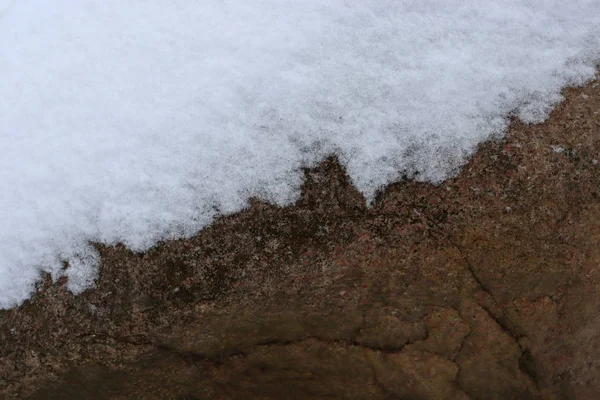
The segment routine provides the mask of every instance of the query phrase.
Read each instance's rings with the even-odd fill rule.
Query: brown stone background
[[[166,242],[140,255],[121,247],[98,246],[102,256],[101,274],[96,287],[75,298],[66,290],[63,281],[54,284],[47,278],[36,295],[19,308],[0,312],[0,398],[67,399],[600,399],[600,80],[595,80],[582,88],[565,90],[565,100],[546,123],[528,127],[514,120],[505,139],[484,144],[457,177],[437,186],[406,181],[388,186],[369,209],[334,157],[307,172],[302,198],[293,206],[281,208],[254,200],[248,210],[221,219],[192,239]]]

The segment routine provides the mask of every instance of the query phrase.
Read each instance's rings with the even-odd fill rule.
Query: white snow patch
[[[298,196],[302,166],[312,165],[332,151],[344,162],[354,184],[370,199],[379,187],[406,174],[422,181],[438,183],[457,171],[479,142],[504,132],[511,112],[528,123],[542,121],[561,98],[560,89],[567,85],[580,85],[593,77],[600,54],[600,0],[483,0],[479,1],[363,0],[126,0],[0,0],[0,284],[0,308],[15,306],[30,296],[42,269],[56,277],[66,273],[73,291],[81,291],[93,281],[97,259],[87,242],[123,243],[135,250],[143,250],[162,239],[190,236],[211,222],[216,213],[230,213],[244,208],[249,195],[288,205]],[[64,260],[70,261],[70,269],[62,270]]]

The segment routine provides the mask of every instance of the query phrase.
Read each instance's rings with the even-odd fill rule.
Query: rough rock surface
[[[281,208],[255,201],[247,211],[222,218],[194,238],[163,243],[141,255],[120,247],[97,246],[102,255],[101,275],[96,287],[75,298],[65,290],[64,281],[53,284],[47,278],[36,296],[19,308],[0,312],[0,397],[40,399],[550,399],[600,399],[600,80],[581,88],[565,90],[566,99],[543,125],[526,126],[514,120],[505,139],[484,144],[458,176],[437,187],[408,181],[388,186],[369,209],[334,158],[307,172],[303,196],[293,207]]]

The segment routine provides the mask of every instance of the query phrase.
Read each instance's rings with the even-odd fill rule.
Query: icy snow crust
[[[436,184],[456,172],[478,143],[503,132],[512,113],[527,122],[542,121],[561,98],[559,89],[589,80],[600,57],[600,1],[530,0],[429,1],[417,0],[200,0],[0,0],[0,309],[15,306],[30,296],[41,270],[69,277],[69,287],[77,293],[93,283],[98,258],[87,242],[123,243],[135,250],[143,250],[163,239],[190,236],[211,222],[217,213],[231,213],[244,208],[250,195],[287,205],[298,196],[302,166],[312,165],[334,151],[345,164],[354,184],[370,199],[379,187],[405,175]],[[64,260],[70,261],[70,269],[62,270]]]

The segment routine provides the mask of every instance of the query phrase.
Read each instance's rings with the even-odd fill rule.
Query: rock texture
[[[457,177],[437,186],[406,181],[388,186],[369,209],[334,157],[307,172],[302,198],[292,207],[280,208],[254,200],[247,211],[222,218],[194,238],[163,243],[140,255],[123,248],[97,245],[103,259],[98,286],[76,297],[67,292],[63,281],[54,284],[47,278],[34,298],[18,308],[0,312],[0,397],[39,399],[536,399],[600,399],[600,80],[581,88],[564,91],[566,99],[543,125],[526,126],[514,120],[505,139],[484,144]]]

